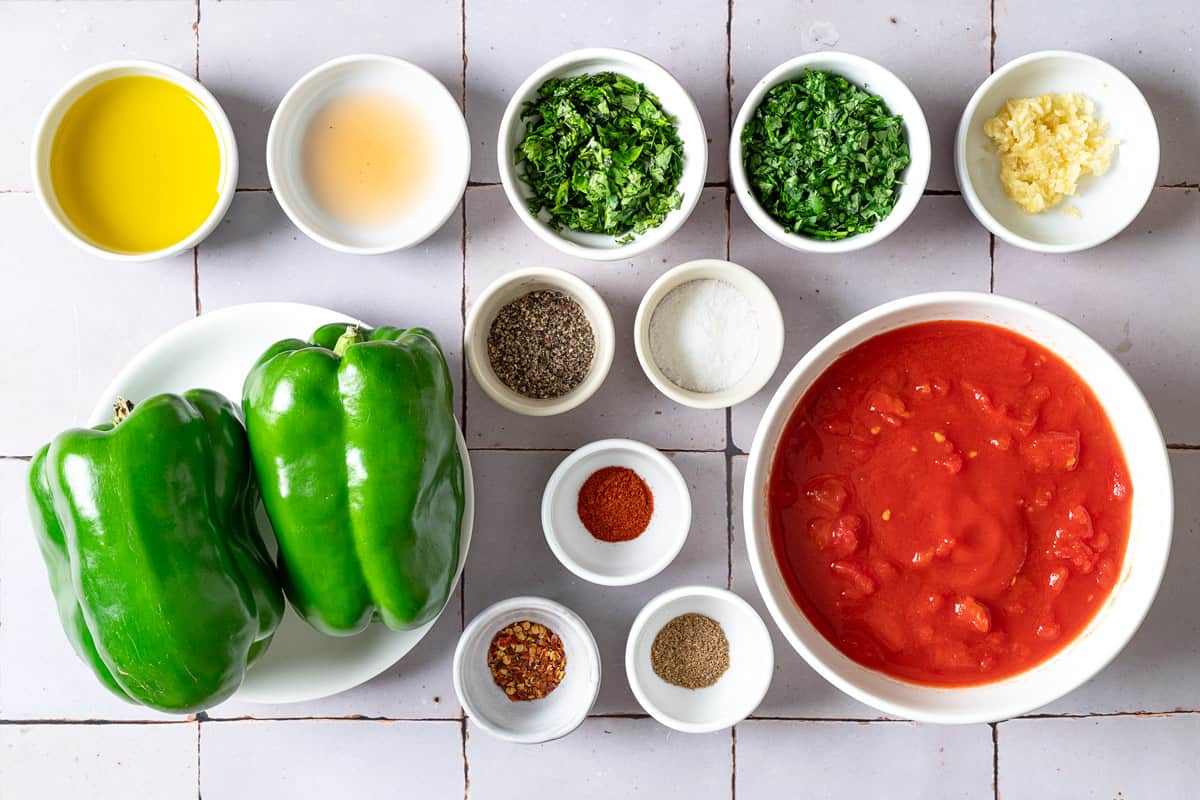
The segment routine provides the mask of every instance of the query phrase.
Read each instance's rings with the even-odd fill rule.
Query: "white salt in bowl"
[[[635,346],[637,357],[647,377],[656,388],[671,400],[686,406],[703,409],[725,408],[740,403],[756,394],[769,380],[777,368],[783,351],[784,325],[779,305],[769,287],[753,272],[732,262],[714,259],[702,259],[682,264],[666,272],[649,287],[639,306],[635,321]],[[710,392],[692,391],[673,382],[654,360],[650,340],[651,323],[658,306],[671,291],[690,282],[713,278],[731,285],[746,298],[756,317],[758,333],[757,351],[742,377],[725,388]]]
[[[732,726],[743,720],[757,708],[768,690],[774,671],[774,652],[769,630],[754,608],[738,595],[723,589],[704,586],[685,586],[666,591],[649,601],[634,620],[628,636],[625,657],[627,679],[639,704],[661,724],[686,733],[708,733]],[[654,640],[665,625],[676,617],[688,613],[697,613],[711,618],[720,625],[729,643],[729,668],[712,686],[689,690],[669,683],[654,672],[651,655]]]

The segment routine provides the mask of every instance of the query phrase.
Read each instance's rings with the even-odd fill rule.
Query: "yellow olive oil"
[[[217,135],[200,101],[184,88],[162,78],[132,74],[107,80],[89,89],[66,112],[53,141],[50,159],[51,184],[60,207],[79,233],[100,248],[121,253],[144,253],[160,250],[182,241],[202,225],[218,202],[222,157]]]
[[[326,213],[341,223],[356,225],[380,225],[395,219],[424,195],[430,178],[431,141],[426,118],[399,99],[384,92],[360,90],[334,97],[316,112],[305,130],[301,156],[304,181],[316,204]]]

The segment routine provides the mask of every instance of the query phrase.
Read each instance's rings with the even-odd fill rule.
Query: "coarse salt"
[[[756,313],[745,295],[730,283],[715,279],[699,279],[681,285],[667,293],[654,310],[649,327],[650,352],[655,363],[668,379],[685,390],[704,393],[722,391],[734,385],[746,375],[756,359],[759,346],[759,327]]]

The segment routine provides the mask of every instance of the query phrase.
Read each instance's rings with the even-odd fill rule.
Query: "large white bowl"
[[[1172,535],[1173,491],[1166,449],[1155,417],[1137,386],[1111,355],[1074,325],[1038,307],[1005,297],[969,292],[919,294],[884,304],[859,315],[833,331],[804,356],[782,383],[761,420],[750,454],[744,490],[744,520],[754,576],[769,611],[789,642],[817,672],[849,695],[888,714],[926,722],[949,723],[991,722],[1023,714],[1057,699],[1090,679],[1114,658],[1134,634],[1151,606],[1165,569]],[[1130,533],[1122,572],[1111,595],[1080,636],[1048,661],[1026,672],[998,682],[961,688],[938,688],[901,681],[856,663],[838,650],[812,624],[791,597],[772,548],[766,505],[767,481],[781,433],[796,404],[816,378],[844,352],[877,335],[901,326],[935,320],[972,320],[1000,325],[1034,340],[1063,358],[1090,386],[1105,409],[1123,449],[1132,480],[1133,496]]]
[[[113,398],[119,394],[136,402],[161,392],[179,392],[199,387],[216,390],[240,405],[244,377],[263,351],[273,342],[290,337],[306,338],[320,325],[334,321],[359,322],[343,314],[315,306],[290,303],[259,303],[236,306],[211,312],[179,325],[148,346],[123,368],[101,395],[89,418],[89,426],[110,420]],[[268,651],[247,673],[233,700],[262,703],[286,703],[308,701],[345,691],[378,675],[410,651],[436,623],[432,622],[411,631],[393,631],[376,622],[354,637],[332,637],[321,634],[302,620],[289,605]],[[474,505],[473,482],[467,449],[460,432],[458,438],[464,469],[465,504],[461,533],[457,583],[470,545]]]
[[[679,82],[662,66],[636,53],[614,48],[589,48],[569,52],[555,58],[535,70],[514,93],[503,115],[497,139],[498,170],[506,194],[516,214],[536,236],[565,254],[592,260],[605,261],[631,258],[665,241],[682,226],[696,206],[703,190],[707,165],[707,139],[702,119],[694,102]],[[558,78],[614,71],[641,83],[659,99],[665,112],[673,117],[683,146],[683,169],[678,188],[682,195],[681,207],[669,213],[659,226],[637,235],[627,244],[619,244],[616,236],[567,230],[554,231],[542,216],[530,214],[527,201],[532,194],[514,162],[514,152],[526,133],[526,123],[520,118],[525,103],[536,98],[539,88],[548,78]]]
[[[926,187],[931,161],[931,143],[925,116],[915,96],[899,78],[881,65],[860,56],[836,51],[821,51],[798,56],[776,67],[756,83],[743,103],[734,122],[730,138],[730,176],[740,204],[755,225],[774,240],[792,249],[817,253],[841,253],[856,250],[879,242],[898,229],[916,207]],[[870,93],[882,97],[891,113],[902,116],[910,153],[910,162],[902,174],[903,183],[895,205],[889,215],[868,232],[835,241],[824,241],[796,234],[787,230],[765,211],[754,196],[745,171],[741,139],[745,127],[769,90],[781,83],[795,79],[809,69],[837,74]]]
[[[1138,88],[1120,70],[1094,57],[1069,51],[1040,51],[1022,56],[997,69],[976,91],[962,114],[955,141],[955,165],[958,182],[969,209],[988,230],[1014,246],[1045,253],[1071,252],[1093,247],[1120,233],[1137,216],[1149,198],[1157,176],[1159,159],[1159,139],[1152,111]],[[1008,99],[1034,96],[1046,93],[1082,93],[1094,101],[1098,118],[1108,123],[1107,135],[1120,141],[1109,170],[1104,176],[1085,176],[1080,182],[1076,195],[1066,198],[1060,205],[1037,215],[1027,213],[1006,195],[1000,180],[999,159],[983,129],[984,122],[996,114]],[[1062,211],[1072,205],[1079,211],[1078,218]]]

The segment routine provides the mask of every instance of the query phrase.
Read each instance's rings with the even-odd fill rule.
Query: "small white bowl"
[[[217,100],[203,85],[179,70],[153,61],[137,60],[119,60],[99,64],[75,76],[55,95],[44,110],[35,130],[32,154],[32,170],[34,191],[45,211],[59,231],[87,253],[115,261],[142,262],[167,258],[192,248],[206,238],[218,225],[230,206],[236,190],[239,167],[238,152],[235,137],[227,116]],[[111,79],[131,75],[157,77],[181,87],[194,97],[203,109],[217,137],[220,156],[220,170],[217,202],[204,222],[187,237],[168,247],[145,253],[123,253],[102,248],[83,235],[68,218],[57,200],[50,174],[50,158],[55,135],[66,113],[82,95],[97,85]]]
[[[1161,432],[1145,397],[1119,363],[1103,348],[1074,325],[1034,305],[1001,296],[974,292],[940,292],[905,297],[870,309],[837,328],[812,348],[784,379],[762,417],[749,455],[744,488],[744,523],[753,574],[767,608],[787,640],[815,671],[848,695],[887,714],[925,722],[962,724],[998,721],[1019,716],[1058,699],[1092,678],[1122,650],[1141,624],[1156,595],[1166,565],[1172,537],[1173,497],[1171,470]],[[970,320],[1002,326],[1035,341],[1063,359],[1091,389],[1107,414],[1125,456],[1133,488],[1130,529],[1125,558],[1114,589],[1082,633],[1051,658],[1029,670],[993,683],[951,688],[922,685],[900,680],[855,662],[826,639],[794,601],[773,550],[765,489],[782,432],[797,403],[817,378],[842,354],[875,336],[900,327],[935,320]]]
[[[1159,140],[1154,115],[1139,89],[1120,70],[1094,57],[1069,51],[1042,51],[1019,57],[999,68],[979,86],[962,114],[955,141],[955,166],[958,183],[969,209],[988,230],[1010,244],[1037,252],[1060,253],[1079,251],[1103,243],[1126,228],[1146,204],[1158,176]],[[1103,176],[1083,176],[1076,194],[1063,200],[1060,205],[1039,214],[1028,214],[1006,195],[1000,180],[999,159],[982,127],[986,121],[997,113],[1008,99],[1036,96],[1047,93],[1081,93],[1094,101],[1096,118],[1108,123],[1106,135],[1119,141],[1109,171]],[[1078,218],[1064,211],[1072,206],[1080,212]]]
[[[818,253],[844,253],[878,243],[900,227],[916,207],[926,186],[931,158],[930,136],[924,114],[915,96],[899,78],[881,65],[859,56],[835,51],[820,51],[796,57],[775,68],[756,84],[743,103],[734,123],[730,138],[730,174],[736,194],[744,210],[757,227],[777,242],[796,250]],[[743,162],[742,133],[767,92],[776,85],[797,78],[807,69],[834,73],[884,100],[892,113],[902,116],[910,153],[910,162],[902,175],[903,183],[892,211],[870,231],[837,241],[824,241],[792,233],[777,222],[762,208],[750,187]]]
[[[627,677],[633,693],[645,711],[662,724],[685,733],[707,733],[730,727],[743,720],[757,708],[768,690],[774,670],[774,651],[769,631],[758,613],[741,597],[727,590],[701,586],[685,586],[666,591],[650,600],[633,621],[627,641],[625,660]],[[652,645],[660,630],[674,618],[685,613],[700,613],[719,623],[728,641],[730,662],[728,670],[711,687],[688,689],[670,684],[654,673],[651,657]]]
[[[497,738],[523,744],[533,744],[560,738],[572,732],[583,722],[596,700],[601,680],[601,662],[596,641],[583,619],[561,604],[545,598],[525,596],[500,601],[485,609],[466,627],[457,644],[453,664],[453,682],[458,699],[468,715],[483,729]],[[544,698],[528,701],[511,701],[494,681],[486,659],[494,635],[509,624],[524,620],[544,625],[561,638],[566,656],[565,674],[561,683]]]
[[[555,58],[535,70],[514,93],[504,112],[497,137],[497,154],[499,174],[506,194],[515,212],[531,231],[546,243],[566,254],[591,260],[606,261],[630,258],[664,242],[680,228],[697,205],[703,190],[707,165],[707,139],[702,119],[694,102],[679,82],[664,68],[647,58],[629,51],[611,48],[589,48],[569,52]],[[514,162],[514,154],[527,129],[521,115],[525,103],[535,99],[542,84],[549,78],[601,73],[616,72],[641,83],[659,99],[665,112],[673,117],[683,146],[683,169],[678,188],[682,195],[681,207],[669,213],[662,224],[641,234],[634,234],[631,243],[619,244],[616,236],[566,230],[555,231],[546,223],[544,214],[537,216],[530,213],[527,200],[532,194]]]
[[[598,390],[608,374],[615,352],[615,335],[611,314],[601,296],[585,281],[565,271],[549,268],[528,268],[507,273],[490,284],[468,310],[464,338],[466,359],[474,378],[487,395],[504,408],[517,413],[532,416],[550,416],[566,412],[580,405]],[[571,391],[557,398],[545,399],[530,399],[509,388],[497,377],[489,359],[487,342],[491,327],[499,311],[508,303],[523,295],[538,290],[558,291],[574,299],[583,309],[591,326],[595,343],[592,365],[587,377]]]
[[[609,439],[594,442],[577,449],[561,462],[549,479],[542,497],[542,527],[549,547],[561,563],[574,574],[591,582],[609,586],[632,585],[649,579],[667,567],[682,549],[689,531],[692,513],[690,494],[686,482],[673,462],[656,449],[636,441],[625,439]],[[653,496],[653,512],[646,530],[635,539],[621,542],[607,542],[596,539],[584,526],[578,514],[578,495],[585,481],[597,470],[610,466],[625,467],[633,470],[646,482]]]
[[[775,297],[767,285],[750,270],[731,262],[714,259],[701,259],[682,264],[663,274],[649,287],[640,304],[635,319],[635,348],[638,360],[647,377],[658,390],[675,402],[695,408],[712,409],[733,406],[755,395],[774,374],[782,354],[785,333],[782,315]],[[683,284],[702,279],[716,279],[731,284],[745,296],[755,312],[758,324],[759,345],[755,361],[739,381],[723,390],[712,392],[696,392],[681,387],[669,379],[654,361],[650,344],[650,328],[655,310],[666,295]]]
[[[470,165],[470,142],[466,123],[458,103],[442,83],[424,69],[401,59],[382,55],[364,54],[341,57],[323,63],[299,79],[283,97],[272,119],[267,137],[266,158],[269,180],[277,200],[291,221],[311,239],[335,251],[366,255],[390,252],[416,245],[437,231],[457,208],[466,186]],[[425,115],[436,150],[428,155],[432,165],[427,194],[391,223],[377,226],[354,225],[337,220],[320,208],[304,181],[302,158],[304,137],[313,117],[332,99],[349,91],[368,91],[392,94]]]

